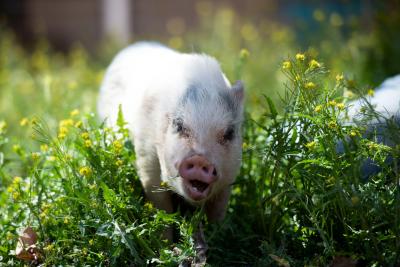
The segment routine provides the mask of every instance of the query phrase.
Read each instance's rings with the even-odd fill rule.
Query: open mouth
[[[209,184],[198,180],[192,180],[191,179],[190,184],[192,187],[194,189],[201,193],[202,193],[208,188]]]

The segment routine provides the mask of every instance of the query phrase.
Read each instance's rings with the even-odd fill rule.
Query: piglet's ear
[[[238,80],[233,84],[231,88],[232,92],[236,99],[240,100],[238,101],[243,101],[244,95],[244,86],[242,82],[243,81]]]

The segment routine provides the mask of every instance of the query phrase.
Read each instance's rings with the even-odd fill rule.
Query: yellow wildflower
[[[350,133],[350,136],[354,137],[358,135],[358,132],[354,130],[353,129]]]
[[[77,121],[74,126],[74,127],[79,128],[83,125],[82,121]]]
[[[374,92],[375,93],[373,89],[369,89],[367,93],[369,96],[374,96]]]
[[[121,142],[119,140],[115,140],[113,143],[113,146],[116,152],[120,152],[123,146]]]
[[[144,208],[145,207],[150,210],[153,209],[153,204],[149,202],[147,202],[144,204]]]
[[[292,65],[290,61],[284,61],[282,65],[282,69],[287,70],[291,69]]]
[[[50,149],[49,148],[47,144],[43,144],[40,146],[40,150],[44,152],[46,152]]]
[[[317,61],[314,59],[312,59],[309,64],[310,69],[313,69],[321,67],[321,64]]]
[[[79,170],[79,174],[83,176],[87,177],[91,175],[92,171],[89,167],[85,166],[81,167]]]
[[[21,183],[22,179],[20,176],[15,176],[13,179],[13,184],[17,185],[17,184]]]
[[[89,240],[89,245],[93,245],[94,244],[94,240],[92,239]]]
[[[315,148],[316,144],[316,141],[312,141],[310,142],[305,145],[308,149],[312,149]]]
[[[297,74],[295,77],[296,82],[297,81],[300,81],[301,78],[300,75]]]
[[[39,159],[40,158],[40,154],[37,152],[32,152],[31,154],[31,158],[35,161]]]
[[[66,120],[62,120],[59,122],[59,126],[60,128],[63,127],[73,126],[74,124],[74,123],[73,119],[64,119]]]
[[[248,50],[246,49],[241,49],[240,54],[239,56],[240,60],[244,61],[245,60],[248,58],[250,54]]]
[[[28,118],[22,118],[20,121],[20,126],[24,126],[28,125],[29,121]]]
[[[71,111],[70,114],[71,117],[79,115],[79,113],[80,113],[78,109],[75,109]]]
[[[296,59],[300,61],[304,61],[305,59],[305,55],[300,53],[297,53],[295,57],[296,57]]]
[[[335,121],[331,121],[328,123],[328,127],[333,129],[334,128],[338,127],[337,126],[337,123]]]
[[[119,159],[118,159],[115,164],[117,165],[115,166],[121,166],[123,163],[123,161]]]
[[[68,129],[67,127],[63,126],[62,125],[59,129],[59,133],[62,134],[67,134],[69,130]]]
[[[88,148],[92,146],[92,144],[91,140],[85,140],[84,145],[87,149]]]
[[[14,200],[18,200],[18,199],[20,196],[20,192],[16,191],[15,190],[12,194],[13,201]]]
[[[81,135],[82,138],[86,140],[89,139],[90,136],[88,132],[83,132]]]
[[[64,126],[62,126],[59,128],[59,132],[58,137],[59,139],[63,139],[67,136],[68,130],[69,129]]]
[[[334,100],[332,100],[328,102],[329,105],[333,107],[337,105],[337,102]]]
[[[312,82],[309,82],[305,84],[305,88],[308,89],[313,89],[317,86]]]
[[[336,76],[336,81],[339,82],[343,80],[344,78],[343,74],[339,74],[337,75]]]
[[[322,109],[323,108],[322,105],[317,105],[314,110],[316,112],[320,112]]]
[[[344,103],[337,103],[336,106],[339,110],[343,110],[345,107]]]
[[[46,246],[43,248],[46,252],[49,252],[53,250],[54,246],[54,244],[50,244]]]

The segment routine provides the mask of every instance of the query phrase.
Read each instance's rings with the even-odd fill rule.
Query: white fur
[[[388,117],[393,116],[399,115],[400,109],[400,75],[399,75],[386,79],[375,91],[374,96],[369,98],[370,103],[374,106],[375,111],[376,111],[383,115]],[[348,114],[349,119],[356,118],[360,111],[363,105],[365,105],[363,100],[356,100],[349,103]]]
[[[120,52],[115,58],[107,71],[102,85],[98,103],[98,112],[101,119],[106,119],[109,124],[115,124],[119,107],[121,103],[123,114],[133,138],[137,157],[137,163],[139,174],[147,196],[152,201],[160,208],[171,211],[170,194],[166,192],[154,192],[160,185],[161,181],[167,182],[174,191],[186,198],[178,172],[178,167],[183,158],[195,154],[203,155],[213,164],[217,167],[220,175],[219,180],[213,188],[212,198],[207,199],[207,203],[213,203],[210,214],[219,220],[223,217],[230,192],[229,184],[233,182],[241,162],[241,145],[240,128],[242,108],[242,99],[237,99],[238,103],[237,112],[240,115],[234,118],[232,113],[227,111],[218,98],[219,92],[228,92],[234,94],[230,84],[222,72],[218,63],[215,59],[206,55],[194,54],[182,54],[155,43],[138,43],[127,48]],[[193,133],[193,138],[189,141],[177,137],[170,122],[176,114],[180,114]],[[227,146],[223,146],[217,143],[216,134],[226,128],[230,122],[237,126],[237,138]],[[191,85],[205,90],[200,95],[198,103],[182,106],[179,102],[186,91]]]

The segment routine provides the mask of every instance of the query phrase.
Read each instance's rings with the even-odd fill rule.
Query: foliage
[[[328,265],[335,256],[347,256],[367,265],[395,266],[399,264],[399,219],[399,167],[400,147],[380,144],[380,133],[367,124],[373,119],[387,126],[386,133],[395,143],[400,144],[398,123],[376,113],[368,103],[368,87],[358,85],[370,83],[373,78],[355,82],[354,77],[370,76],[372,72],[366,68],[367,57],[363,50],[372,50],[375,40],[369,35],[353,34],[348,39],[341,34],[340,25],[331,25],[317,16],[322,32],[330,33],[319,40],[315,40],[306,53],[293,56],[297,49],[294,34],[290,28],[270,22],[237,21],[229,9],[221,9],[211,18],[204,11],[204,31],[194,35],[174,36],[168,42],[179,49],[192,50],[190,44],[197,43],[196,49],[217,56],[230,80],[241,79],[245,81],[249,107],[243,129],[244,149],[242,169],[234,185],[227,216],[222,224],[205,224],[206,235],[210,249],[208,262],[210,266],[315,266]],[[1,32],[6,37],[0,39],[0,202],[0,266],[21,266],[25,264],[14,256],[19,232],[31,225],[39,235],[38,246],[43,256],[43,265],[104,266],[147,265],[173,266],[194,256],[194,244],[191,236],[199,221],[204,219],[201,212],[195,211],[192,217],[178,213],[170,214],[155,209],[146,201],[134,166],[135,154],[121,115],[117,129],[110,129],[99,123],[93,114],[98,87],[105,67],[116,48],[104,47],[100,56],[89,55],[78,45],[67,55],[57,54],[42,40],[31,54],[17,46],[11,33]],[[346,106],[355,96],[364,99],[363,120],[353,124],[346,122]],[[167,227],[173,227],[180,235],[172,245],[163,240]],[[364,175],[365,166],[372,163],[380,171]],[[317,56],[334,69],[329,71]],[[207,36],[212,31],[215,38]]]

